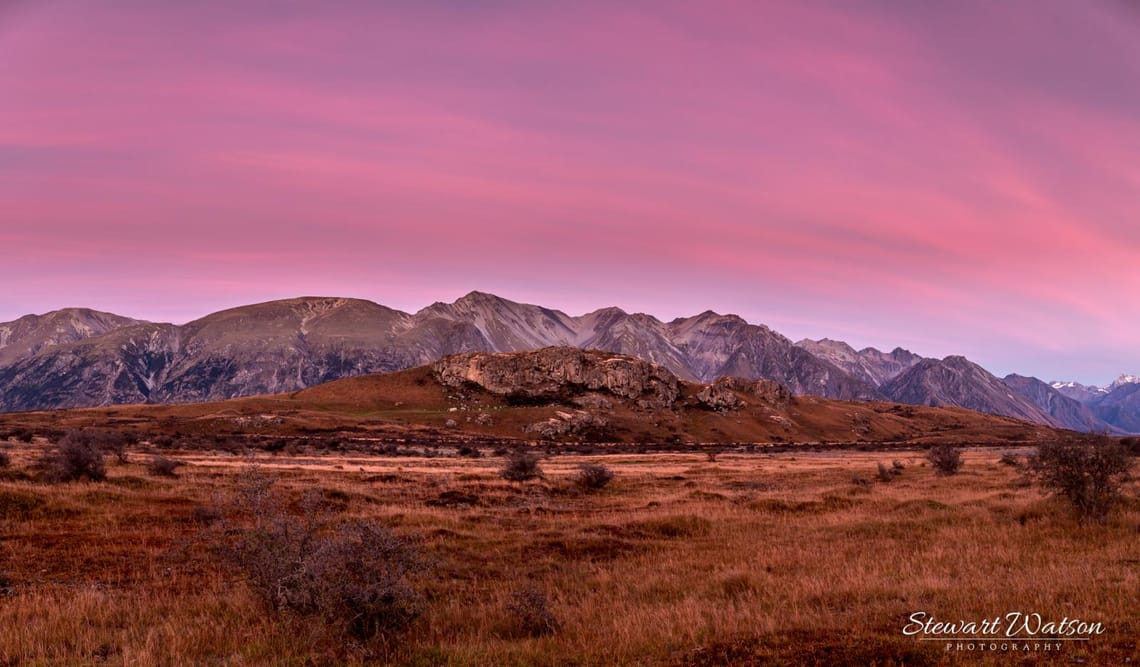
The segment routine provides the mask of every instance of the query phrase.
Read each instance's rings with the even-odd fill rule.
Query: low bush
[[[877,471],[877,476],[880,482],[888,483],[893,481],[895,473],[885,464],[879,461]]]
[[[183,464],[179,461],[159,455],[155,455],[150,461],[147,466],[148,473],[154,476],[167,477],[177,477],[175,470]]]
[[[1015,467],[1019,466],[1021,462],[1018,455],[1012,452],[1003,452],[999,460],[1001,464]]]
[[[542,590],[531,587],[512,592],[511,600],[507,603],[506,608],[512,623],[512,634],[530,637],[538,637],[553,634],[558,630],[559,625],[555,616],[551,611],[547,596]]]
[[[6,468],[10,466],[11,462],[10,458],[6,451],[0,448],[0,468]]]
[[[605,465],[597,464],[582,464],[574,478],[575,484],[580,488],[587,490],[596,490],[605,487],[614,477],[613,471]]]
[[[543,477],[544,473],[538,463],[539,456],[523,451],[516,451],[510,455],[499,473],[502,478],[514,482],[520,482]]]
[[[326,626],[361,641],[377,636],[389,636],[405,628],[423,613],[422,597],[408,584],[407,575],[423,567],[423,561],[414,548],[378,522],[360,519],[333,524],[321,510],[320,500],[306,499],[302,517],[288,512],[282,499],[272,489],[273,480],[254,469],[243,472],[238,494],[216,525],[216,550],[223,559],[243,574],[252,592],[270,611],[318,620]]]
[[[106,469],[102,451],[98,446],[98,439],[91,436],[91,431],[72,431],[65,434],[54,447],[44,452],[39,461],[39,465],[46,481],[60,483],[84,480],[101,481],[106,480]]]
[[[1055,441],[1041,445],[1034,456],[1030,457],[1027,466],[1029,476],[1040,484],[1046,491],[1063,496],[1070,502],[1079,519],[1104,523],[1123,497],[1123,486],[1128,479],[1133,462],[1127,449],[1118,442],[1105,440],[1100,442]]]
[[[938,476],[947,476],[955,474],[960,470],[962,463],[961,450],[949,444],[939,444],[930,448],[927,455],[927,458]]]

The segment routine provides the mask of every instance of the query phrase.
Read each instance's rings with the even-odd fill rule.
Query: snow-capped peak
[[[1140,377],[1128,374],[1121,374],[1115,381],[1108,386],[1107,390],[1111,391],[1121,386],[1136,383],[1140,383]]]

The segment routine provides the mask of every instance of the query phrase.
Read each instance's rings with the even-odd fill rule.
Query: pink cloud
[[[1130,304],[1140,282],[1134,266],[1140,246],[1135,220],[1140,124],[1138,24],[1107,5],[1080,11],[1066,2],[966,3],[954,9],[891,3],[801,5],[784,3],[502,5],[492,8],[356,3],[299,4],[268,15],[255,4],[27,4],[0,26],[0,242],[17,257],[0,269],[0,279],[24,288],[0,301],[0,320],[102,295],[104,307],[131,306],[130,316],[188,319],[216,306],[325,290],[412,308],[479,288],[579,311],[613,303],[670,317],[715,307],[768,323],[792,336],[851,336],[886,348],[906,340],[927,353],[960,351],[1023,372],[1092,374],[1076,356],[1043,369],[1017,368],[1019,360],[1041,362],[1045,350],[1111,348],[1123,367],[1140,366],[1130,339],[1140,322]]]

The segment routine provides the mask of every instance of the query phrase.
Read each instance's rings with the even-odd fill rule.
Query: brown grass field
[[[0,476],[0,662],[7,665],[708,665],[1126,664],[1140,659],[1140,506],[1134,481],[1126,505],[1105,525],[1080,525],[1062,502],[1020,483],[1017,469],[998,463],[1003,449],[969,449],[961,474],[936,478],[920,451],[779,453],[665,454],[561,455],[544,459],[545,480],[510,484],[496,475],[503,461],[488,450],[483,458],[281,454],[246,457],[199,451],[162,451],[186,463],[174,479],[147,476],[145,444],[123,465],[108,458],[108,480],[50,485],[25,476],[43,442],[7,444],[13,465]],[[426,597],[426,611],[409,630],[392,640],[355,643],[330,633],[320,622],[267,613],[236,573],[218,562],[196,538],[203,530],[195,509],[219,503],[250,462],[277,478],[276,487],[293,498],[317,489],[341,517],[376,517],[418,546],[430,564],[411,581]],[[943,620],[982,619],[1015,610],[1103,623],[1106,632],[1087,642],[1065,642],[1060,652],[948,652],[943,642],[922,642],[901,633],[909,614],[925,610]],[[511,592],[528,587],[546,592],[559,628],[536,639],[512,632]],[[602,462],[617,473],[613,483],[598,492],[582,492],[569,481],[582,462]],[[906,468],[889,483],[877,480],[876,464],[897,460]]]

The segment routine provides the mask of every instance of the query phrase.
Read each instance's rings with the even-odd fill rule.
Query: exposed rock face
[[[791,401],[791,394],[787,389],[777,383],[767,380],[752,381],[736,377],[722,377],[715,382],[704,387],[696,396],[699,403],[706,408],[719,411],[731,411],[744,407],[745,401],[740,398],[740,393],[773,407],[784,407]]]
[[[140,323],[134,320],[109,313],[79,308],[68,308],[41,315],[28,315],[11,322],[0,324],[0,367],[34,355],[43,349],[67,344],[102,335],[111,331]]]
[[[574,395],[589,391],[602,392],[634,402],[641,407],[655,409],[671,407],[681,393],[678,378],[665,369],[639,359],[565,347],[553,347],[534,351],[508,354],[468,353],[446,357],[433,364],[433,372],[443,385],[458,389],[470,382],[492,393],[523,401],[547,401],[570,400]]]
[[[958,406],[981,412],[1008,416],[1051,426],[1060,426],[1056,420],[1030,401],[1014,393],[1008,386],[979,366],[960,356],[949,356],[942,360],[925,359],[882,386],[880,390],[893,400],[902,403],[931,406]]]
[[[892,379],[919,362],[924,358],[902,348],[896,348],[889,353],[882,352],[875,348],[871,347],[856,351],[847,343],[824,338],[818,341],[806,339],[797,342],[796,346],[808,351],[818,358],[828,361],[855,377],[877,387]]]
[[[1089,432],[1099,430],[1113,430],[1110,426],[1101,420],[1089,409],[1074,399],[1065,396],[1044,382],[1036,378],[1012,374],[1001,380],[1017,394],[1028,399],[1057,421],[1063,427],[1079,431]]]
[[[601,416],[582,410],[571,412],[559,411],[550,419],[528,425],[524,430],[528,433],[536,434],[546,439],[553,439],[563,437],[578,437],[594,433],[598,433],[608,425],[608,420]]]
[[[345,376],[399,369],[426,362],[446,346],[462,345],[469,340],[451,322],[417,337],[417,345],[402,345],[401,337],[407,334],[407,316],[366,301],[343,299],[295,299],[219,312],[182,326],[136,322],[101,335],[42,349],[0,368],[0,410],[90,406],[126,403],[199,401],[295,390]],[[446,335],[442,343],[436,333]]]
[[[736,410],[744,406],[744,402],[726,383],[718,381],[703,388],[697,395],[697,399],[702,406],[718,411],[729,411]]]

